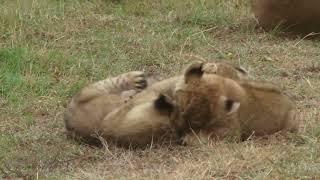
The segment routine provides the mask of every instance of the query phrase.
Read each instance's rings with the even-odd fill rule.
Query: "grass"
[[[256,28],[247,1],[232,0],[228,1],[218,0],[207,1],[201,0],[143,0],[139,1],[119,0],[76,0],[72,1],[56,0],[0,0],[0,163],[0,178],[51,179],[210,179],[214,178],[225,179],[320,179],[320,111],[320,91],[319,41],[284,38],[273,32],[268,33]],[[239,63],[250,70],[251,74],[259,79],[271,80],[283,87],[297,104],[302,120],[299,134],[286,137],[274,135],[267,139],[258,139],[241,143],[221,142],[215,144],[196,147],[162,146],[137,150],[124,149],[113,147],[97,148],[89,147],[66,138],[62,116],[65,106],[73,94],[87,83],[113,75],[133,70],[141,70],[166,76],[174,75],[197,56],[208,60],[229,61]]]

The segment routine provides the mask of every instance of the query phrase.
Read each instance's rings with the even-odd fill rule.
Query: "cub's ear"
[[[221,98],[223,101],[224,110],[227,112],[227,115],[230,115],[238,111],[240,107],[240,102],[236,101],[235,101],[224,96],[221,96]]]
[[[169,96],[162,94],[161,93],[155,101],[154,100],[154,105],[155,109],[161,112],[171,113],[173,111],[174,107],[173,101],[172,100]]]
[[[189,65],[184,72],[184,77],[185,83],[187,83],[191,81],[192,79],[196,79],[201,78],[204,72],[203,69],[203,65],[204,63],[200,61],[196,62],[195,62]]]
[[[228,115],[232,114],[238,111],[240,107],[240,102],[232,101],[234,100],[227,99],[225,102],[225,110],[226,110]]]

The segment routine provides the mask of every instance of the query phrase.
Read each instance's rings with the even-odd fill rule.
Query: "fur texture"
[[[285,95],[281,91],[278,87],[270,83],[250,80],[239,80],[237,81],[214,74],[204,74],[202,70],[202,63],[197,63],[192,65],[186,70],[184,79],[180,86],[176,88],[175,93],[176,103],[180,110],[175,112],[179,113],[174,116],[172,123],[175,128],[178,135],[181,136],[184,143],[189,144],[195,142],[197,138],[193,134],[195,133],[203,139],[210,139],[214,140],[229,137],[234,138],[238,140],[247,138],[252,135],[261,136],[271,134],[280,131],[297,131],[297,120],[295,117],[295,108],[293,102]]]

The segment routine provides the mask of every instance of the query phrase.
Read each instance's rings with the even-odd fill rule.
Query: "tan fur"
[[[284,30],[301,32],[305,33],[318,32],[320,31],[320,20],[319,22],[320,14],[319,8],[320,6],[320,0],[251,0],[252,5],[252,9],[260,25],[267,29],[272,29],[280,25]]]
[[[237,139],[245,139],[251,135],[260,136],[271,134],[280,131],[297,131],[297,120],[295,117],[295,107],[291,100],[281,92],[279,88],[271,83],[248,80],[243,80],[237,81],[213,74],[204,74],[200,71],[202,64],[196,63],[186,70],[184,82],[179,85],[176,89],[175,96],[176,103],[180,110],[175,112],[181,112],[173,116],[172,123],[176,130],[178,135],[182,136],[185,143],[192,143],[198,140],[193,134],[192,131],[196,132],[201,139],[221,139],[227,137],[234,137]]]
[[[176,108],[171,101],[177,82],[180,82],[183,78],[183,76],[172,77],[162,81],[156,82],[143,90],[146,81],[143,72],[134,71],[122,75],[97,82],[85,87],[77,94],[73,97],[65,112],[65,123],[68,131],[78,136],[88,138],[94,136],[99,135],[108,140],[111,140],[121,144],[137,146],[147,144],[162,138],[166,134],[171,135],[170,116]],[[210,73],[214,73],[224,75],[231,78],[240,79],[246,77],[246,72],[231,64],[219,63],[206,63],[204,67],[203,71]],[[155,105],[156,102],[160,102],[160,106]]]
[[[170,103],[167,109],[156,109],[155,102],[161,95],[160,91],[146,90],[141,91],[145,86],[145,78],[143,72],[134,71],[112,78],[97,82],[82,89],[79,93],[74,96],[66,110],[65,115],[65,123],[68,131],[78,136],[86,138],[99,135],[106,139],[120,144],[137,146],[147,144],[154,140],[165,133],[169,128],[169,114],[171,110]],[[165,83],[157,82],[158,86],[168,89],[168,86],[173,86],[169,83]]]

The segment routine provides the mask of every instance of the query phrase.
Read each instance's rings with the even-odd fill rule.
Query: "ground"
[[[235,179],[320,179],[320,50],[320,43],[318,39],[307,40],[302,37],[289,37],[277,31],[265,32],[258,27],[250,11],[249,4],[246,0],[210,0],[138,0],[76,0],[72,1],[56,0],[0,0],[0,164],[0,178],[51,179]],[[171,76],[179,73],[185,65],[197,59],[221,61],[230,61],[243,65],[255,78],[276,82],[296,102],[301,120],[299,133],[285,136],[275,135],[268,138],[254,139],[240,143],[226,142],[200,146],[186,147],[175,145],[161,145],[140,149],[125,149],[109,146],[98,148],[79,143],[66,137],[63,121],[63,110],[74,93],[89,82],[132,70],[143,70],[149,73],[165,76]]]

